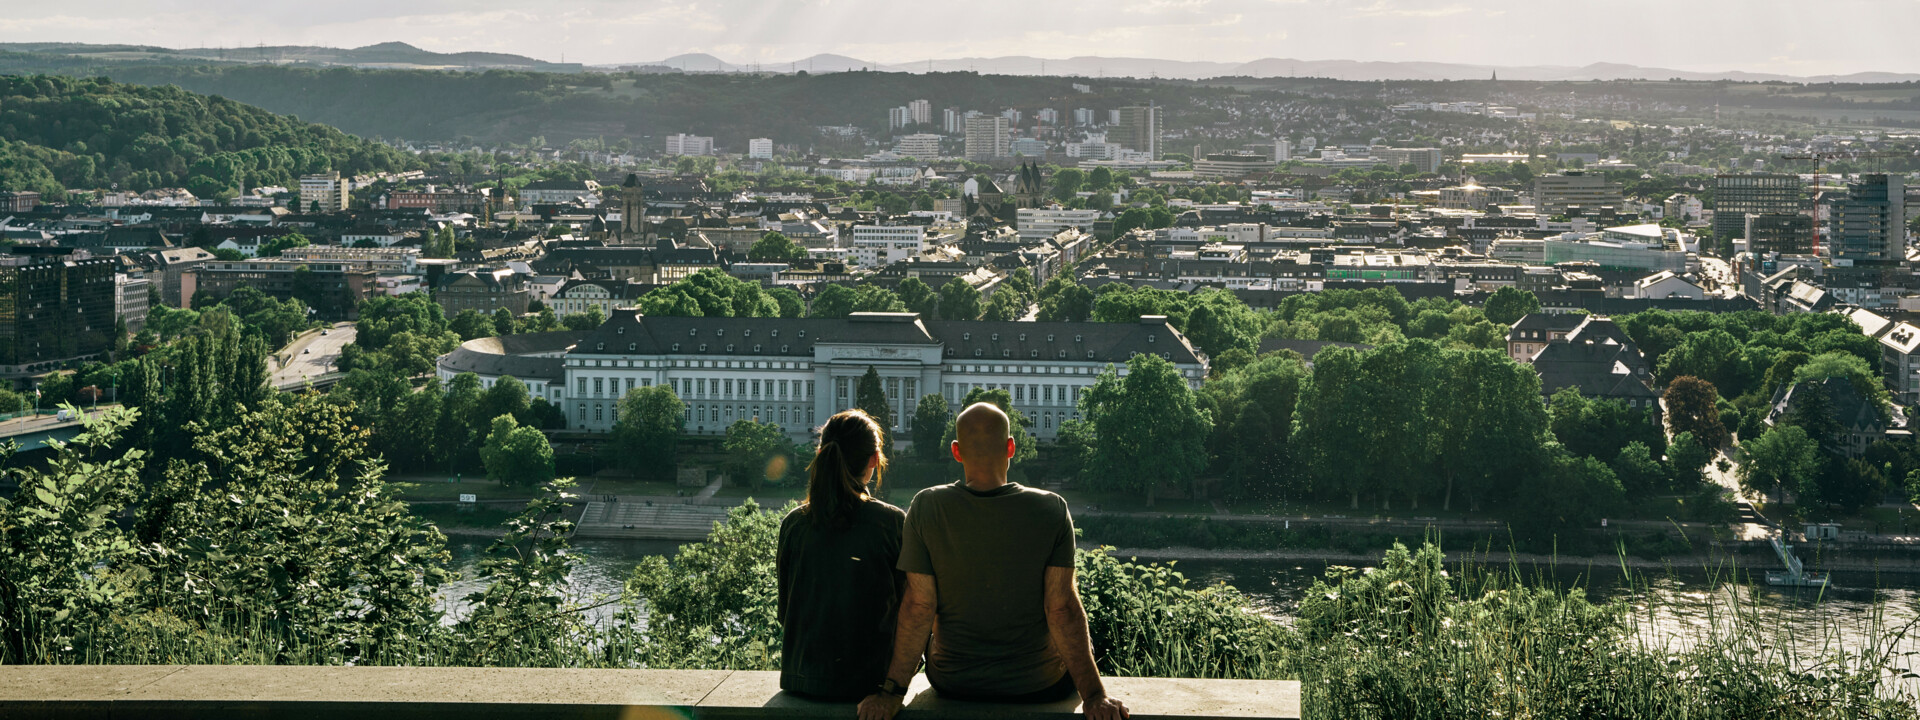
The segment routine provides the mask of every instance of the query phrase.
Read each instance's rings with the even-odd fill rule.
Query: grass
[[[510,486],[468,475],[459,483],[444,482],[445,478],[436,478],[418,477],[408,480],[392,480],[389,486],[396,491],[401,499],[411,501],[458,501],[460,494],[474,494],[481,500],[530,499],[540,494],[539,488]]]

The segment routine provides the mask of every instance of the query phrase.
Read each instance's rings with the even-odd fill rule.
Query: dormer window
[[[726,352],[731,353],[734,351],[734,344],[726,344]]]
[[[975,357],[983,357],[983,349],[976,348],[974,352]]]
[[[706,352],[708,345],[703,343],[704,344],[699,344],[698,348],[699,352]]]
[[[991,336],[991,340],[995,342],[999,342],[999,334],[994,332]]]
[[[624,326],[616,328],[616,334],[624,334]]]
[[[745,329],[742,333],[742,337],[751,337],[751,329]]]
[[[1155,342],[1156,338],[1154,334],[1149,334],[1147,337],[1147,342],[1151,343]]]
[[[1011,353],[1010,349],[1003,349],[1003,357],[1011,358]]]
[[[1066,355],[1066,350],[1060,350],[1057,354],[1057,359],[1065,359]]]
[[[805,331],[804,330],[800,330],[799,332],[798,330],[798,337],[802,339],[804,339],[805,335]]]
[[[945,354],[950,357],[956,356],[956,350],[952,347],[947,347],[945,350]]]
[[[629,352],[637,352],[637,343],[630,343],[628,348]]]
[[[1047,337],[1047,342],[1052,342],[1055,340],[1055,336],[1052,334],[1048,334]]]
[[[1087,354],[1087,359],[1091,360],[1092,359],[1094,358],[1094,352],[1092,351],[1088,351]]]
[[[970,341],[971,336],[970,332],[965,332],[967,333],[963,333],[963,341]]]
[[[1020,333],[1018,337],[1021,342],[1026,341],[1026,333]]]
[[[1030,350],[1030,358],[1038,358],[1038,349],[1034,350]]]
[[[777,338],[779,331],[778,329],[774,329],[770,331],[770,336]]]
[[[716,337],[724,336],[725,331],[723,327],[720,329],[716,329]]]
[[[689,337],[697,336],[697,329],[689,329]]]
[[[753,352],[757,353],[761,353],[761,345],[755,344],[753,347]]]
[[[1077,334],[1074,339],[1074,343],[1081,343],[1083,340],[1083,336]]]
[[[672,351],[677,352],[680,350],[680,344],[674,343],[671,347]]]
[[[605,342],[601,342],[596,344],[596,350],[600,351],[604,351],[605,347]]]
[[[780,351],[783,354],[787,353],[789,346],[787,345],[782,345]]]

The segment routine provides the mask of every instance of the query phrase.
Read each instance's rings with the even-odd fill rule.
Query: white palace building
[[[1077,416],[1074,400],[1111,364],[1123,375],[1128,358],[1145,352],[1169,359],[1196,389],[1207,373],[1207,360],[1162,316],[1145,316],[1135,323],[1072,323],[923,321],[914,313],[857,313],[838,319],[648,317],[632,309],[614,311],[604,324],[593,331],[552,332],[472,340],[438,359],[437,372],[444,383],[460,373],[476,373],[485,387],[508,375],[527,383],[531,393],[563,408],[569,429],[606,433],[613,427],[618,399],[629,390],[661,384],[670,385],[686,405],[686,432],[716,436],[737,419],[752,418],[780,424],[794,439],[804,439],[833,412],[853,406],[858,381],[871,366],[879,375],[896,420],[895,437],[906,438],[920,396],[939,392],[956,405],[974,388],[1005,389],[1033,423],[1033,436],[1051,440],[1063,421]]]

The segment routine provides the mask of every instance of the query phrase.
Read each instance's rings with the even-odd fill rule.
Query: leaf
[[[59,506],[58,499],[56,495],[44,488],[35,488],[35,496],[44,503],[51,506]]]

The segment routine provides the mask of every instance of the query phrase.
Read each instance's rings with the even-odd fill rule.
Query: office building
[[[1196,159],[1193,164],[1193,172],[1195,180],[1216,180],[1241,178],[1252,174],[1272,171],[1276,163],[1266,155],[1250,153],[1212,153]]]
[[[1903,178],[1899,175],[1879,174],[1860,175],[1860,182],[1849,183],[1844,191],[1830,194],[1835,197],[1826,198],[1830,230],[1826,243],[1834,260],[1848,260],[1855,264],[1881,265],[1905,263],[1905,219]]]
[[[1774,215],[1799,213],[1803,210],[1802,183],[1798,175],[1764,173],[1760,174],[1722,174],[1715,177],[1715,215],[1713,223],[1714,236],[1722,240],[1738,237],[1751,237],[1744,234],[1748,215]]]
[[[114,313],[129,333],[138,333],[144,328],[147,316],[150,311],[153,284],[143,273],[118,273],[114,274],[115,290],[115,304]]]
[[[568,429],[607,433],[613,428],[616,402],[630,390],[658,385],[671,387],[685,405],[684,433],[715,436],[740,418],[775,423],[798,441],[835,412],[854,406],[858,382],[871,369],[878,372],[887,402],[893,407],[895,438],[910,439],[914,412],[922,395],[939,393],[956,405],[976,387],[1007,391],[1016,408],[1033,421],[1030,431],[1037,439],[1053,439],[1064,421],[1078,417],[1076,401],[1110,364],[1124,375],[1126,361],[1135,354],[1155,354],[1171,361],[1185,382],[1197,389],[1207,372],[1207,362],[1163,316],[1147,316],[1134,323],[1051,323],[924,320],[911,313],[857,313],[845,318],[648,317],[635,310],[615,310],[601,327],[585,335],[548,333],[557,343],[534,343],[535,335],[473,340],[438,360],[436,373],[445,380],[465,371],[480,375],[483,385],[499,379],[506,367],[564,410]]]
[[[750,159],[772,159],[773,155],[773,144],[770,138],[754,138],[748,140],[748,150],[747,157]]]
[[[918,256],[925,247],[926,227],[914,225],[884,226],[858,225],[852,229],[852,258],[862,267],[877,268],[899,261]]]
[[[918,159],[929,160],[941,157],[940,143],[943,136],[929,133],[918,133],[897,138],[894,150],[895,154]]]
[[[1109,134],[1110,140],[1130,149],[1148,154],[1150,159],[1159,160],[1162,152],[1160,144],[1161,128],[1161,109],[1156,106],[1135,106],[1122,108],[1115,111],[1118,115],[1115,126]]]
[[[1418,173],[1437,173],[1442,161],[1441,151],[1436,148],[1397,148],[1375,147],[1370,150],[1370,155],[1381,160],[1390,168],[1397,169],[1405,165],[1413,165]]]
[[[14,254],[0,256],[0,375],[20,376],[53,370],[70,361],[96,358],[112,348],[117,298],[115,275],[119,263],[111,257],[94,257],[86,251],[57,248],[34,248],[32,253],[17,247]]]
[[[964,153],[967,160],[991,160],[1008,156],[1010,152],[1010,141],[1008,135],[1011,126],[1007,118],[999,116],[983,116],[966,118],[965,125]]]
[[[1021,138],[1012,140],[1009,144],[1009,151],[1012,156],[1043,158],[1047,155],[1047,145],[1044,141],[1032,138]]]
[[[386,209],[426,208],[435,213],[481,213],[488,199],[482,192],[464,188],[440,188],[430,185],[423,191],[394,191],[387,194],[385,205]]]
[[[1020,240],[1028,243],[1041,242],[1053,237],[1061,231],[1071,227],[1090,233],[1101,213],[1097,210],[1081,210],[1038,208],[1020,208],[1015,213]]]
[[[1602,208],[1619,208],[1624,204],[1622,184],[1609,182],[1603,174],[1578,171],[1567,171],[1563,173],[1536,176],[1534,187],[1534,202],[1539,213],[1556,216],[1568,214],[1570,208],[1580,208],[1584,214],[1595,214]]]
[[[1511,190],[1497,187],[1487,187],[1472,183],[1444,188],[1439,191],[1438,207],[1445,209],[1453,209],[1483,211],[1492,206],[1512,204],[1517,201],[1517,193]]]
[[[299,181],[300,207],[296,209],[301,212],[336,212],[346,210],[350,196],[349,189],[349,181],[336,172],[302,176]]]
[[[1748,250],[1754,254],[1757,260],[1769,254],[1807,254],[1812,252],[1814,223],[1811,216],[1795,212],[1791,213],[1748,213],[1743,219],[1743,226],[1737,237],[1746,238]]]
[[[356,320],[359,303],[375,292],[378,273],[360,262],[319,262],[270,258],[233,262],[223,261],[205,262],[183,273],[180,286],[183,299],[189,302],[204,295],[217,302],[223,300],[241,287],[251,287],[279,300],[299,298],[312,308],[321,320]]]
[[[0,212],[32,212],[40,201],[40,193],[33,191],[0,191]]]
[[[665,154],[669,156],[701,156],[713,154],[713,138],[709,136],[696,136],[682,133],[668,136],[665,142]]]

